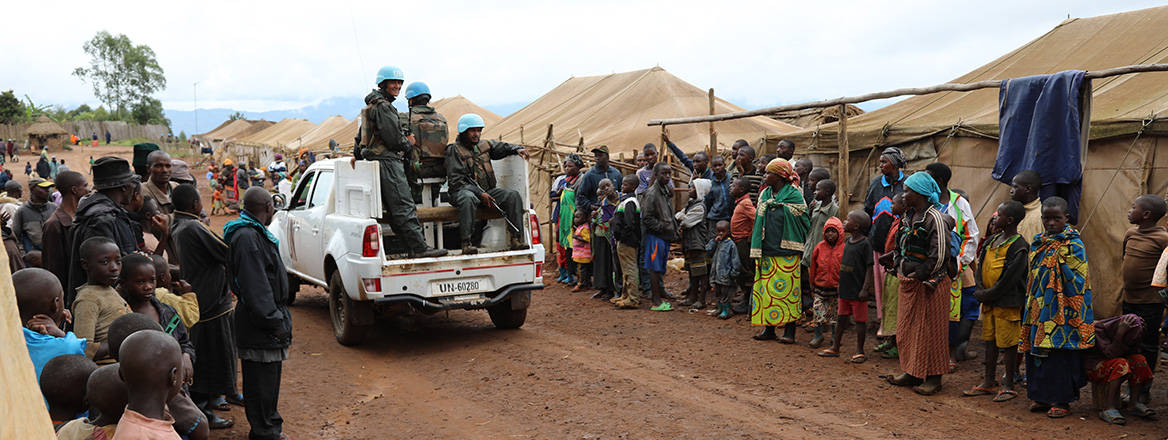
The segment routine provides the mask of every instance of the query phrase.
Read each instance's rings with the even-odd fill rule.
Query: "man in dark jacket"
[[[182,279],[189,282],[198,299],[200,314],[199,322],[190,328],[190,338],[195,347],[194,382],[190,387],[191,398],[204,412],[212,429],[230,427],[232,422],[213,413],[207,403],[221,395],[235,395],[236,372],[236,350],[232,300],[228,287],[228,247],[226,242],[199,220],[199,214],[203,210],[198,190],[191,184],[183,184],[175,187],[169,194],[175,210],[171,236],[181,263]]]
[[[60,206],[54,211],[52,216],[44,223],[42,235],[42,266],[57,276],[63,286],[71,286],[69,280],[70,264],[70,244],[73,220],[80,198],[90,194],[89,186],[82,174],[72,171],[67,171],[59,174],[55,180],[56,186],[62,197]]]
[[[519,155],[526,160],[528,156],[524,147],[501,142],[481,139],[481,133],[485,123],[478,114],[463,114],[458,121],[458,135],[455,142],[448,146],[445,153],[448,189],[452,203],[458,208],[459,230],[463,254],[475,254],[478,250],[471,241],[478,207],[483,204],[489,209],[501,210],[509,222],[512,249],[525,249],[522,196],[514,189],[498,188],[491,161],[499,160],[511,155]]]
[[[25,252],[38,251],[43,251],[43,230],[44,224],[52,215],[57,208],[57,204],[49,201],[54,182],[33,177],[29,182],[30,198],[17,211],[12,220],[13,233],[22,245]]]
[[[240,310],[235,315],[235,337],[242,368],[242,376],[245,411],[250,427],[249,439],[279,439],[281,435],[283,421],[277,409],[283,360],[287,360],[292,336],[291,318],[287,305],[289,292],[288,277],[279,253],[277,240],[267,228],[276,212],[270,195],[264,188],[252,187],[244,194],[240,218],[227,223],[224,228],[224,235],[230,249],[228,263],[233,289],[238,299]]]
[[[70,307],[75,294],[75,288],[84,283],[87,277],[81,266],[79,247],[86,240],[92,237],[99,236],[110,238],[118,245],[123,256],[138,250],[138,237],[133,228],[131,219],[126,209],[139,182],[139,177],[132,172],[128,161],[122,158],[106,156],[99,159],[93,165],[93,186],[96,192],[86,197],[80,201],[72,226],[72,238],[70,242],[70,268],[69,281],[71,285],[66,288],[66,306]]]
[[[443,249],[432,249],[426,243],[417,216],[416,207],[405,171],[414,141],[403,132],[398,112],[391,104],[400,92],[405,77],[401,70],[392,66],[384,66],[379,70],[376,82],[378,87],[365,97],[366,106],[361,113],[363,121],[358,134],[358,145],[354,149],[354,162],[359,159],[378,161],[380,170],[380,188],[383,210],[395,235],[403,240],[412,258],[444,256],[447,252]]]
[[[616,190],[622,188],[622,176],[616,168],[609,166],[609,148],[605,145],[595,147],[591,150],[596,161],[595,165],[584,174],[580,183],[579,192],[576,198],[576,208],[590,214],[592,207],[597,201],[596,193],[600,181],[606,178],[612,182]]]
[[[35,169],[38,176],[43,179],[49,179],[51,174],[51,166],[45,156],[42,155],[38,161]]]

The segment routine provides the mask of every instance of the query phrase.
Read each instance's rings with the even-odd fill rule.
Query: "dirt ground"
[[[945,376],[943,392],[928,398],[885,384],[878,376],[896,372],[896,361],[876,357],[863,364],[850,364],[841,359],[818,358],[806,344],[811,336],[800,329],[797,346],[752,341],[754,331],[742,317],[722,322],[697,312],[616,311],[606,304],[553,283],[554,275],[545,278],[548,289],[534,293],[526,325],[515,331],[494,330],[485,311],[464,311],[379,323],[363,346],[341,347],[333,338],[325,295],[320,288],[302,287],[293,310],[294,340],[284,369],[280,408],[286,432],[294,439],[465,438],[473,439],[536,438],[634,439],[651,438],[1042,438],[1047,437],[1159,439],[1168,437],[1168,421],[1151,422],[1130,418],[1125,427],[1105,425],[1091,409],[1090,386],[1066,419],[1056,420],[1028,412],[1025,394],[1007,403],[992,403],[989,397],[961,398],[961,392],[980,381],[981,361],[964,361],[955,374]],[[213,433],[212,439],[246,438],[247,424],[242,408],[233,407],[229,414],[237,426]],[[1168,420],[1165,387],[1155,386],[1152,407]],[[686,283],[675,273],[666,284],[671,292],[683,291]],[[88,152],[63,155],[73,164],[88,162]],[[845,355],[854,347],[854,334],[845,336]],[[101,148],[97,151],[127,154],[129,148]],[[227,218],[215,217],[214,224],[221,225]]]

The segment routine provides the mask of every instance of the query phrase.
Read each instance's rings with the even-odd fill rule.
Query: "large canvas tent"
[[[288,143],[286,147],[290,152],[305,147],[309,147],[314,144],[324,143],[327,146],[330,137],[333,133],[347,125],[349,122],[346,118],[336,115],[326,119],[312,129],[303,133],[297,138]]]
[[[1093,80],[1090,135],[1084,170],[1079,226],[1088,250],[1093,288],[1097,293],[1096,308],[1105,315],[1116,305],[1099,303],[1098,298],[1115,296],[1120,288],[1119,271],[1124,231],[1129,227],[1125,215],[1133,199],[1144,192],[1164,195],[1168,185],[1168,154],[1156,154],[1160,146],[1168,147],[1168,73],[1146,73]],[[914,171],[935,160],[949,164],[953,170],[952,187],[968,191],[979,225],[984,226],[998,204],[1008,198],[1009,187],[990,178],[998,147],[998,89],[986,89],[969,92],[944,92],[912,97],[880,109],[847,120],[851,176],[848,191],[853,207],[862,202],[869,180],[877,174],[875,167],[880,147],[897,146],[905,150]],[[1013,78],[1075,69],[1094,70],[1128,65],[1168,63],[1168,6],[1103,16],[1066,20],[1046,34],[951,82],[960,83]],[[836,169],[838,140],[836,123],[792,134],[768,136],[768,148],[783,138],[797,142],[797,155],[811,157],[819,165]]]
[[[461,95],[445,98],[430,103],[432,107],[447,120],[449,139],[454,140],[457,135],[457,121],[463,114],[474,113],[480,115],[484,120],[486,127],[492,127],[501,121],[503,117],[474,103]]]
[[[621,152],[630,154],[648,142],[660,142],[660,128],[645,125],[651,119],[709,113],[708,93],[658,67],[647,69],[606,75],[571,78],[530,104],[508,116],[494,126],[488,125],[484,131],[484,138],[536,145],[542,143],[549,124],[554,124],[553,133],[559,142],[573,144],[582,136],[587,145],[608,145],[614,156]],[[797,127],[761,116],[715,123],[719,144],[727,146],[742,137],[755,145],[765,136],[796,131]],[[670,129],[670,139],[687,152],[705,151],[709,143],[709,131],[705,124],[674,127]],[[719,113],[738,111],[742,108],[716,97],[714,112]]]

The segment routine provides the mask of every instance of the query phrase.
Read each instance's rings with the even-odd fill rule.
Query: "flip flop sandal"
[[[651,308],[650,310],[653,311],[672,311],[673,309],[670,303],[668,302],[663,302],[658,305]]]
[[[838,352],[831,349],[826,349],[816,353],[817,356],[822,357],[838,357],[840,356]]]
[[[1150,408],[1146,405],[1140,402],[1136,402],[1131,404],[1130,410],[1132,414],[1144,419],[1149,420],[1155,420],[1157,419],[1155,411]]]
[[[864,354],[857,354],[852,356],[849,360],[850,363],[856,364],[860,364],[864,363],[867,359],[866,355]]]
[[[994,394],[996,392],[994,388],[990,388],[975,386],[968,390],[963,391],[962,395],[966,397],[970,397],[987,395]]]
[[[1110,424],[1119,425],[1125,425],[1126,421],[1125,417],[1116,409],[1109,409],[1102,411],[1098,414],[1100,419]]]
[[[1047,412],[1047,416],[1054,419],[1063,418],[1069,415],[1069,409],[1056,407],[1051,407]]]
[[[1037,402],[1033,402],[1029,408],[1029,412],[1036,413],[1049,411],[1052,407],[1051,405],[1043,403]]]
[[[951,361],[949,361],[948,366],[948,374],[952,374],[956,372],[958,368],[958,366],[957,362]]]
[[[1013,399],[1018,396],[1017,392],[1013,390],[1000,390],[995,396],[992,400],[995,402],[1005,402]]]

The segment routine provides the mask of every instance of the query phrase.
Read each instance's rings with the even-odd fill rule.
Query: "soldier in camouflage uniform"
[[[383,209],[395,234],[406,244],[410,257],[437,257],[448,253],[443,249],[432,249],[425,242],[405,173],[408,158],[412,148],[411,136],[403,133],[398,113],[391,103],[400,91],[404,78],[402,71],[396,67],[386,66],[379,70],[377,80],[378,89],[373,90],[365,99],[367,105],[362,111],[362,123],[359,133],[359,141],[354,151],[354,160],[376,160],[380,163],[381,194]]]
[[[509,228],[512,249],[523,249],[527,247],[523,238],[523,211],[522,198],[516,190],[498,188],[491,162],[515,154],[527,159],[529,154],[523,147],[502,142],[480,139],[484,123],[482,117],[472,113],[461,116],[458,122],[458,138],[446,148],[445,155],[448,189],[453,204],[458,208],[459,230],[464,254],[475,254],[479,250],[472,244],[473,226],[476,220],[476,211],[481,203],[492,209],[501,209],[510,223],[518,227],[519,231]]]
[[[424,82],[413,82],[405,89],[405,95],[409,105],[409,113],[401,113],[401,122],[406,133],[414,137],[411,161],[411,166],[406,171],[415,199],[421,201],[421,178],[445,177],[444,159],[444,150],[449,143],[448,136],[448,126],[445,118],[429,105],[432,96],[429,88]]]

